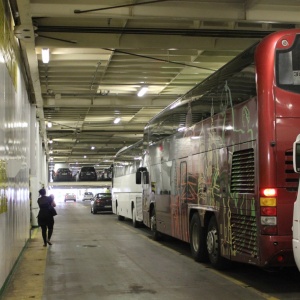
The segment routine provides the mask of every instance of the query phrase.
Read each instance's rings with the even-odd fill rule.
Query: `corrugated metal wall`
[[[36,212],[32,213],[30,202],[30,191],[33,190],[32,197],[33,206],[37,206],[36,201],[38,196],[37,191],[42,183],[35,178],[42,178],[41,172],[45,173],[45,154],[36,148],[41,148],[41,140],[38,135],[37,124],[35,116],[35,109],[32,108],[28,100],[26,89],[20,68],[20,63],[18,57],[18,46],[13,33],[12,22],[5,12],[2,0],[0,2],[0,289],[2,290],[12,270],[26,243],[30,237],[31,222],[36,216]],[[30,188],[30,162],[33,159],[38,162],[34,166],[34,177]],[[38,171],[40,162],[43,162],[41,171]]]

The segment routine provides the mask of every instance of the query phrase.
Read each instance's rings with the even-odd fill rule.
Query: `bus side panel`
[[[229,258],[235,261],[258,264],[259,259],[258,240],[258,234],[256,210],[258,173],[256,166],[257,166],[257,99],[253,97],[250,101],[241,104],[232,109],[227,110],[223,130],[227,150],[224,154],[220,153],[220,160],[223,161],[222,157],[227,154],[228,170],[223,166],[223,171],[227,173],[227,181],[224,179],[219,182],[225,182],[227,195],[223,195],[223,204],[220,209],[219,221],[223,247],[221,249],[222,256]]]
[[[136,213],[136,219],[138,222],[142,222],[143,220],[142,203],[142,195],[141,193],[139,194],[134,194],[135,201]]]
[[[151,193],[154,198],[155,204],[156,221],[157,231],[170,235],[171,233],[171,199],[170,195],[165,193],[163,189],[162,172],[162,164],[158,163],[150,166],[150,170],[151,178],[150,176],[151,189]],[[161,148],[153,146],[151,150],[155,158],[151,161],[159,162],[161,152]],[[165,173],[164,176],[171,176]]]

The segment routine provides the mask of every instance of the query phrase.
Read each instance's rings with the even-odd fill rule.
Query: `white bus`
[[[294,204],[293,217],[293,252],[295,261],[298,268],[300,271],[300,195],[299,191],[300,185],[298,187],[298,191],[296,200]],[[297,137],[293,147],[293,164],[294,170],[296,173],[300,173],[300,133]]]
[[[112,205],[113,213],[117,215],[119,220],[123,220],[126,218],[131,219],[134,227],[138,227],[143,222],[142,205],[142,187],[140,184],[136,184],[136,172],[141,167],[142,161],[142,140],[132,145],[122,148],[116,155],[114,160],[113,169],[112,192]]]

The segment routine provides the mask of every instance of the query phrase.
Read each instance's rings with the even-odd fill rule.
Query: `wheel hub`
[[[216,232],[217,234],[216,230],[211,230],[213,231],[209,231],[207,235],[207,249],[209,254],[213,254],[217,251],[217,247],[218,247],[216,240],[217,242],[217,237]]]

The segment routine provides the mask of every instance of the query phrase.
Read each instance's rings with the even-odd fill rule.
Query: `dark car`
[[[67,168],[59,168],[55,173],[54,171],[53,177],[53,181],[73,181],[74,179],[73,175],[71,170]]]
[[[94,167],[82,167],[79,173],[78,178],[79,181],[95,181],[97,180],[97,176],[96,171]]]
[[[112,212],[112,198],[111,193],[97,193],[91,200],[91,213],[96,214],[99,212],[104,211]]]

